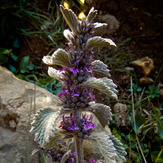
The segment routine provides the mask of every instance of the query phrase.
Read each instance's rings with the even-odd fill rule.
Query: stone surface
[[[118,20],[117,20],[115,16],[108,14],[104,14],[106,15],[99,15],[98,17],[99,21],[101,21],[105,23],[107,23],[108,27],[106,33],[111,34],[115,32],[119,29],[120,24]]]
[[[4,68],[0,67],[0,125],[0,162],[3,163],[23,163],[21,162],[34,163],[41,162],[41,153],[36,154],[33,156],[31,156],[32,151],[38,147],[36,142],[33,141],[34,137],[29,131],[31,127],[30,123],[35,112],[42,108],[48,107],[52,107],[57,110],[58,97],[54,96],[49,92],[44,89],[34,85],[25,81],[20,80],[17,78],[10,72]]]
[[[126,126],[127,125],[126,121],[127,122],[128,115],[127,114],[127,105],[125,104],[120,103],[116,103],[114,106],[113,110],[116,115],[115,114],[114,119],[118,124],[118,125],[122,126]],[[118,113],[120,114],[117,114]]]

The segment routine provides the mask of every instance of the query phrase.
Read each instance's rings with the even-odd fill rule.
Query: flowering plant
[[[92,59],[94,54],[93,49],[95,47],[115,47],[116,45],[113,41],[107,38],[103,38],[99,36],[95,36],[98,30],[103,28],[107,24],[103,23],[93,23],[93,20],[97,14],[97,10],[91,9],[86,18],[80,21],[71,9],[67,9],[62,6],[60,6],[61,13],[71,30],[64,30],[64,35],[68,41],[68,48],[65,50],[59,48],[50,56],[44,56],[43,61],[46,64],[53,66],[48,68],[48,74],[53,78],[62,82],[62,92],[56,96],[58,96],[58,109],[48,108],[41,110],[36,114],[32,123],[31,131],[35,132],[35,140],[39,143],[42,148],[50,150],[54,148],[56,142],[62,138],[66,141],[69,151],[64,154],[61,159],[62,163],[67,161],[71,153],[75,152],[75,159],[77,163],[84,163],[84,160],[90,160],[87,156],[88,151],[93,156],[90,162],[94,163],[99,160],[106,163],[125,162],[125,157],[126,153],[120,141],[112,135],[106,132],[105,125],[106,127],[111,119],[111,107],[95,102],[95,97],[93,94],[94,88],[111,98],[117,99],[117,94],[116,86],[110,78],[109,80],[110,74],[106,64],[100,61]],[[100,131],[97,131],[96,124],[101,127]],[[56,65],[60,67],[60,69],[55,69]],[[101,78],[95,78],[96,74]],[[96,150],[98,146],[99,150]]]

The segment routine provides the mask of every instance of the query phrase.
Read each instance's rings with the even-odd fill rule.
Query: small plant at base
[[[85,163],[84,159],[89,160],[94,163],[102,158],[104,163],[125,162],[126,153],[120,141],[112,135],[107,133],[104,128],[112,118],[111,117],[112,113],[110,107],[99,103],[96,103],[93,94],[94,89],[100,91],[111,98],[117,99],[117,94],[116,86],[111,79],[106,78],[111,76],[110,75],[109,71],[104,63],[98,60],[93,60],[93,48],[98,46],[105,47],[116,47],[115,43],[111,40],[107,38],[103,38],[99,36],[95,36],[96,31],[100,28],[102,28],[107,25],[104,23],[92,23],[93,20],[97,14],[97,11],[93,8],[90,10],[86,19],[79,20],[72,10],[60,6],[61,11],[64,18],[71,30],[66,29],[63,34],[69,42],[67,50],[59,49],[54,52],[52,56],[46,56],[43,58],[43,62],[49,65],[56,66],[61,66],[60,70],[50,67],[48,70],[48,74],[55,79],[61,81],[62,85],[62,92],[56,96],[58,96],[58,110],[51,108],[47,108],[40,111],[36,114],[32,123],[31,131],[35,132],[35,139],[43,149],[53,149],[57,141],[63,137],[67,144],[70,150],[62,156],[61,163],[65,163],[69,156],[69,152],[76,152],[76,163]],[[94,150],[92,159],[84,157],[84,148],[92,152],[88,142],[95,145],[93,146],[100,149],[100,155],[96,156],[96,150]],[[103,131],[96,131],[95,121],[95,117],[100,121],[97,123],[103,127]],[[101,78],[96,78],[95,74],[101,75]]]

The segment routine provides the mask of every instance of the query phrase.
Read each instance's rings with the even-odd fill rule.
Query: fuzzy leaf
[[[85,82],[81,85],[81,86],[85,88],[89,87],[90,88],[94,88],[105,94],[111,98],[116,99],[118,98],[116,92],[117,94],[116,86],[111,79],[109,79],[105,77],[103,78],[98,78],[100,79],[94,78],[90,78]]]
[[[116,45],[112,40],[107,38],[103,38],[99,36],[95,36],[87,40],[86,47],[88,49],[95,47],[100,47],[98,46],[103,47],[107,47],[112,46],[116,47]]]
[[[55,132],[55,133],[54,137],[50,137],[49,140],[49,142],[44,144],[43,148],[44,147],[46,149],[53,149],[54,147],[55,146],[56,146],[57,141],[60,140],[62,135],[58,132]]]
[[[58,132],[55,128],[55,125],[58,118],[60,114],[60,111],[55,111],[49,108],[43,110],[41,110],[36,114],[32,123],[32,127],[30,131],[35,133],[35,141],[39,141],[37,142],[42,146],[40,147],[44,147],[46,143],[49,143],[50,139],[50,138],[54,138],[57,134],[58,137]]]
[[[63,34],[68,41],[72,42],[74,39],[73,33],[69,30],[67,29],[65,30],[64,30]]]
[[[102,76],[102,77],[105,76],[110,77],[111,76],[109,72],[110,72],[110,70],[106,68],[109,67],[101,61],[100,60],[96,60],[91,63],[93,74],[96,75],[96,74]]]
[[[66,22],[69,26],[73,33],[77,33],[77,27],[79,23],[78,19],[74,12],[70,9],[68,9],[64,8],[61,4],[60,7],[60,9],[63,16]]]
[[[56,50],[52,55],[53,56],[44,56],[43,58],[43,62],[48,65],[58,65],[64,67],[71,67],[68,56],[68,53],[64,50],[59,48],[59,49]]]
[[[87,16],[86,21],[91,22],[92,22],[94,18],[95,18],[97,14],[97,10],[94,10],[94,7],[92,7],[89,12]]]
[[[116,150],[117,155],[116,159],[117,163],[126,162],[126,158],[125,157],[127,154],[124,148],[122,143],[121,143],[119,139],[117,139],[114,135],[110,135],[110,138],[112,141]]]
[[[103,34],[106,27],[107,27],[107,23],[103,23],[95,22],[94,24],[94,28],[93,28],[95,32],[100,33],[98,32],[103,32]]]
[[[104,132],[99,132],[101,133],[93,133],[92,136],[95,141],[96,139],[97,145],[106,162],[107,163],[116,163],[116,159],[117,155],[116,150],[112,141],[110,138],[110,135],[108,135]]]
[[[98,119],[102,126],[104,127],[108,124],[110,120],[112,120],[111,114],[112,115],[110,107],[106,105],[98,103],[92,102],[90,102],[89,105],[88,109],[87,107],[88,111],[90,109],[92,113],[96,114],[95,115]]]
[[[68,151],[63,155],[60,163],[65,163],[70,156],[71,150]]]
[[[60,71],[55,69],[55,68],[50,67],[49,66],[48,71],[49,76],[57,80],[61,80],[63,77],[62,71],[61,73]]]

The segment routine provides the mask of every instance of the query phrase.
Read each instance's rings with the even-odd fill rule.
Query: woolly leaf
[[[63,155],[61,160],[60,163],[65,163],[70,156],[71,150],[68,151]]]
[[[58,137],[58,132],[55,128],[56,122],[60,114],[60,112],[59,111],[55,111],[49,108],[46,109],[38,111],[34,118],[33,122],[30,124],[32,124],[32,128],[31,128],[30,132],[34,132],[35,134],[35,141],[39,141],[38,142],[42,148],[43,147],[44,147],[46,143],[49,143],[50,139],[51,138],[56,136],[57,135]]]
[[[50,137],[49,140],[49,142],[44,144],[43,148],[44,147],[46,149],[53,149],[54,147],[55,146],[56,146],[57,141],[59,141],[60,140],[62,135],[58,132],[55,132],[55,133],[54,137]]]
[[[99,132],[101,133],[93,133],[92,135],[93,139],[97,142],[97,145],[106,162],[107,163],[116,163],[116,159],[117,155],[116,150],[112,141],[110,138],[110,135],[108,135],[104,132]]]
[[[123,149],[123,144],[121,143],[119,139],[117,139],[114,135],[110,135],[110,138],[112,141],[116,150],[117,156],[116,155],[116,160],[118,163],[125,162],[126,162],[125,156],[127,155],[127,154],[124,148]]]
[[[92,102],[90,102],[89,105],[89,107],[85,109],[89,109],[88,110],[90,109],[92,113],[96,114],[95,115],[98,119],[102,126],[104,127],[108,124],[110,120],[112,120],[111,114],[112,115],[110,107],[106,105],[98,103]]]
[[[72,42],[74,39],[73,33],[69,30],[67,29],[65,30],[64,30],[63,34],[68,41]]]
[[[50,67],[49,66],[48,71],[49,76],[57,80],[61,80],[63,77],[62,71],[61,73],[60,71],[55,69],[55,68]]]
[[[52,65],[58,65],[64,67],[71,67],[70,64],[68,56],[68,53],[64,50],[59,48],[59,49],[56,50],[52,55],[53,56],[45,56],[43,57],[43,61],[45,64]]]
[[[95,32],[98,32],[96,33],[100,32],[104,32],[104,31],[107,26],[107,25],[108,24],[104,23],[95,22],[94,24],[94,28],[93,28]]]
[[[104,76],[110,77],[111,76],[109,72],[110,72],[110,70],[106,68],[109,67],[101,61],[100,60],[96,60],[91,63],[92,69],[94,75],[99,75],[103,77]]]
[[[81,87],[88,88],[86,87],[90,88],[94,88],[100,91],[110,97],[110,98],[117,99],[117,95],[116,92],[117,94],[116,86],[111,79],[109,79],[105,77],[103,78],[98,78],[100,79],[94,78],[90,78],[80,86],[83,86]]]
[[[86,21],[91,22],[92,22],[92,20],[96,17],[97,13],[97,10],[94,10],[94,7],[92,7],[87,16]]]
[[[66,22],[69,26],[73,33],[77,33],[77,27],[79,23],[78,19],[74,12],[70,9],[65,8],[61,5],[60,4],[60,9],[63,16]]]
[[[107,47],[112,46],[116,47],[116,45],[112,40],[107,38],[103,38],[99,36],[95,36],[87,40],[86,47],[88,49],[95,47],[100,47],[98,46],[103,47]]]

